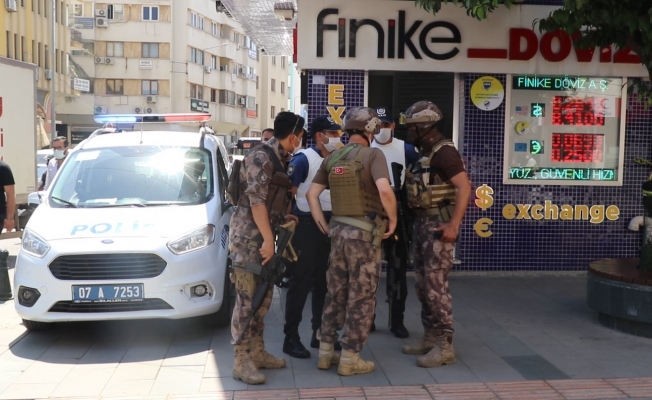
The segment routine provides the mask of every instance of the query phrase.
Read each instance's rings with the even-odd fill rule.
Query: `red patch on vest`
[[[336,174],[344,174],[344,168],[342,167],[335,167],[334,172]]]

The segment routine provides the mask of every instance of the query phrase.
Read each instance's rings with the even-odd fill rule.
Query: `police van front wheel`
[[[229,326],[231,322],[232,313],[235,303],[235,288],[229,277],[228,267],[227,270],[224,282],[222,305],[219,311],[206,316],[206,324],[210,327],[222,327]]]
[[[53,327],[53,323],[48,323],[36,321],[27,320],[23,319],[23,325],[30,331],[42,331],[51,329]]]

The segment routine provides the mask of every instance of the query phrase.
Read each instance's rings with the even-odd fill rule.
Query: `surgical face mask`
[[[328,138],[328,142],[324,144],[325,149],[330,152],[332,152],[338,149],[341,145],[341,141],[339,137],[326,137]]]
[[[301,148],[301,141],[295,134],[294,136],[297,140],[298,141],[298,145],[295,146],[294,149],[291,153],[292,155],[296,155]]]
[[[55,149],[53,153],[55,159],[60,160],[64,158],[65,158],[65,152],[66,151],[62,150]]]
[[[378,133],[374,137],[377,142],[386,143],[391,139],[392,135],[392,129],[390,128],[381,128]]]

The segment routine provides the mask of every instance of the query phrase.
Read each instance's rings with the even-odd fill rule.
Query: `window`
[[[143,6],[142,9],[142,20],[145,21],[158,21],[159,19],[159,7],[157,6]]]
[[[107,79],[106,82],[106,94],[124,95],[123,86],[123,80],[121,79]]]
[[[107,53],[106,53],[108,57],[123,57],[124,55],[124,43],[122,42],[107,42]]]
[[[159,44],[157,43],[142,43],[142,58],[159,58]]]
[[[275,79],[271,79],[271,91],[275,92],[276,88],[276,81]]]
[[[246,96],[246,108],[249,109],[253,110],[256,109],[256,101],[255,97],[250,96]]]
[[[158,81],[152,80],[143,80],[141,86],[141,94],[144,95],[158,95]]]
[[[204,65],[204,52],[194,48],[191,48],[191,52],[190,61],[197,64]]]
[[[271,106],[271,118],[275,118],[276,116],[276,111],[275,106]]]
[[[213,36],[217,36],[218,34],[218,27],[217,23],[213,22],[211,24],[211,33]]]
[[[237,44],[239,44],[240,38],[240,37],[239,33],[235,32],[233,32],[233,42]]]
[[[256,76],[256,88],[258,91],[259,87],[259,76]]]
[[[286,57],[281,56],[283,57],[279,58],[281,59],[281,67],[284,68],[285,68],[286,61]]]
[[[199,99],[204,100],[204,87],[202,86],[197,86],[197,95]]]
[[[190,84],[190,98],[197,98],[197,85],[193,84]]]
[[[73,5],[73,12],[74,16],[82,16],[83,14],[83,4],[77,3]]]
[[[48,18],[48,8],[49,8],[46,0],[43,0],[43,16],[46,18]],[[40,3],[40,0],[39,1]]]
[[[199,15],[195,13],[191,13],[191,18],[190,22],[193,27],[203,30],[204,28],[204,17],[200,16]]]
[[[43,47],[42,43],[39,42],[38,45],[37,64],[39,67],[43,67],[42,60],[43,62]]]
[[[271,61],[272,65],[276,65],[276,56],[272,56]]]
[[[217,101],[217,90],[215,89],[211,89],[210,97],[210,101],[214,103]]]
[[[211,56],[211,61],[210,66],[212,69],[216,69],[217,65],[217,57],[215,56]]]
[[[281,82],[281,84],[280,88],[281,94],[285,94],[285,82]]]
[[[27,52],[26,40],[24,36],[21,36],[21,59],[22,61],[26,61],[25,56],[26,58]]]
[[[107,18],[110,20],[120,20],[124,19],[124,9],[122,4],[109,4],[107,10]]]
[[[235,92],[224,90],[220,90],[219,101],[219,103],[234,106],[236,105],[236,96]]]
[[[49,47],[50,46],[46,45],[44,47],[44,53],[45,69],[50,69],[50,60]],[[9,45],[8,48],[9,50]]]

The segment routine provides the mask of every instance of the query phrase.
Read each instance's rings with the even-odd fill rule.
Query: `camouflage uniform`
[[[236,288],[236,303],[234,308],[231,328],[233,339],[231,344],[238,345],[244,343],[248,343],[251,338],[262,336],[264,329],[264,317],[268,311],[272,300],[273,290],[268,290],[267,295],[258,311],[252,320],[248,330],[244,333],[238,342],[237,339],[251,309],[252,299],[256,287],[261,282],[261,278],[238,267],[243,266],[250,261],[259,263],[263,260],[259,252],[262,242],[260,232],[253,218],[251,206],[265,203],[267,193],[270,180],[274,172],[274,163],[264,151],[252,151],[244,158],[244,165],[240,172],[240,178],[242,182],[246,182],[246,188],[237,208],[230,221],[229,244],[230,257],[234,268],[231,278]],[[283,163],[287,162],[290,156],[279,143],[277,139],[272,138],[265,144],[272,148]]]
[[[444,224],[436,217],[431,217],[420,211],[416,211],[413,234],[414,246],[414,261],[416,280],[415,290],[421,305],[421,320],[424,328],[444,329],[453,332],[452,298],[449,292],[448,275],[452,267],[454,244],[437,240],[432,236],[435,229]]]
[[[359,228],[340,223],[332,223],[330,230],[331,240],[330,267],[327,271],[327,283],[328,287],[322,319],[321,334],[321,341],[334,344],[338,336],[337,331],[346,328],[341,340],[342,348],[356,353],[360,352],[367,340],[375,309],[376,296],[380,272],[380,248],[372,244],[366,237],[368,233]]]

